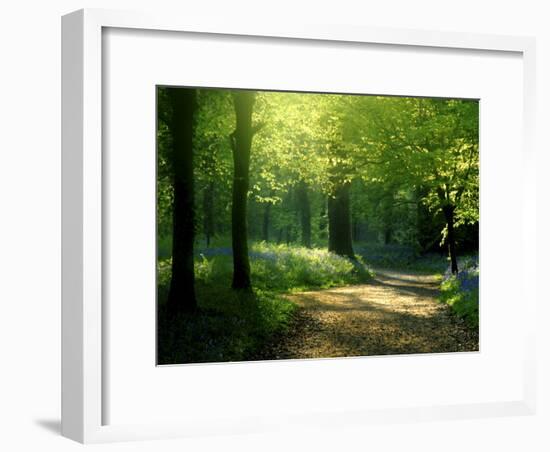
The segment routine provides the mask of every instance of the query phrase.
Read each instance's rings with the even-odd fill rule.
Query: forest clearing
[[[479,207],[478,101],[474,100],[300,93],[194,88],[157,87],[157,305],[158,365],[279,359],[294,359],[478,351],[479,273],[478,255]]]

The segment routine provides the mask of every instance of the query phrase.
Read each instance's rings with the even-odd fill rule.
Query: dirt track
[[[401,354],[470,351],[478,350],[478,338],[476,332],[467,327],[462,321],[452,314],[449,307],[437,301],[438,283],[435,277],[396,271],[377,271],[377,277],[369,284],[295,294],[288,297],[300,306],[290,334],[274,342],[269,354],[276,359],[309,358]]]

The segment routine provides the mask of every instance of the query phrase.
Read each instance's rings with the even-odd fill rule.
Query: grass
[[[282,297],[256,290],[252,292],[234,291],[225,287],[207,287],[199,284],[197,288],[199,311],[194,314],[184,314],[175,318],[167,316],[162,304],[159,309],[159,346],[158,350],[159,364],[214,362],[237,361],[259,359],[262,346],[272,335],[284,332],[288,327],[295,309],[295,305]]]
[[[285,298],[283,294],[302,290],[326,288],[364,282],[372,278],[373,274],[360,260],[354,262],[320,249],[309,249],[296,246],[267,244],[262,242],[253,244],[250,248],[252,282],[254,287],[253,292],[235,291],[230,289],[232,274],[232,256],[225,247],[213,252],[199,254],[195,261],[196,289],[199,308],[197,313],[173,318],[167,315],[165,307],[170,278],[170,259],[159,260],[158,267],[159,327],[158,364],[235,361],[262,359],[262,347],[275,335],[284,333],[291,323],[296,306]]]
[[[441,285],[440,301],[449,305],[457,315],[464,319],[471,327],[478,328],[479,324],[479,269],[476,262],[466,262],[463,266],[460,272],[456,275],[446,275]]]

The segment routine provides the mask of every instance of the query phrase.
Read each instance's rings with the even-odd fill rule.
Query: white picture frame
[[[435,419],[451,419],[533,414],[535,410],[535,384],[534,315],[536,292],[528,286],[521,287],[526,314],[520,339],[524,348],[522,396],[513,400],[433,406],[407,406],[377,410],[337,411],[288,416],[285,422],[282,417],[267,418],[258,416],[203,419],[181,423],[127,424],[104,425],[104,406],[109,396],[104,380],[103,359],[109,353],[104,338],[103,287],[102,283],[104,242],[102,212],[106,194],[103,187],[102,150],[104,137],[102,127],[105,93],[103,89],[103,34],[106,28],[200,33],[215,36],[247,36],[251,38],[265,38],[347,43],[436,48],[443,52],[459,49],[499,52],[512,52],[521,55],[523,67],[523,141],[521,150],[523,171],[522,210],[524,262],[531,262],[522,269],[524,276],[535,273],[535,247],[527,245],[536,243],[535,218],[535,165],[533,140],[535,89],[535,43],[534,38],[433,32],[413,30],[359,28],[311,25],[296,27],[281,25],[275,29],[253,24],[192,23],[182,19],[126,12],[99,10],[80,10],[63,17],[62,54],[62,320],[62,435],[83,443],[266,431],[287,428],[345,423],[372,423]]]

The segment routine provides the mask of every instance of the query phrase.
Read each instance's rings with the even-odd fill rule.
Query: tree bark
[[[209,182],[204,189],[203,194],[203,205],[204,223],[203,225],[206,242],[206,247],[210,246],[211,239],[214,234],[214,211],[213,213],[214,205],[214,186],[213,182]]]
[[[329,197],[328,202],[329,238],[329,244],[328,248],[331,252],[354,259],[355,257],[352,244],[351,231],[350,189],[350,183],[345,183],[337,185],[332,196]]]
[[[172,118],[170,126],[172,137],[173,179],[174,194],[173,209],[172,271],[170,287],[168,297],[168,308],[173,312],[177,313],[194,311],[197,307],[194,285],[195,280],[193,248],[194,238],[194,190],[193,167],[193,139],[194,117],[196,109],[196,90],[173,88],[167,88],[168,94],[172,107]]]
[[[321,206],[319,218],[319,234],[320,238],[325,239],[327,236],[326,232],[327,226],[327,198],[323,198],[323,200]]]
[[[305,182],[301,181],[297,187],[297,199],[299,207],[300,213],[300,218],[302,235],[302,245],[308,248],[311,248],[311,207],[308,192],[308,188]]]
[[[458,270],[455,239],[454,222],[454,214],[455,206],[448,204],[443,207],[443,211],[447,224],[447,239],[449,254],[451,261],[451,270],[453,274],[457,274]]]
[[[248,91],[235,91],[233,95],[234,105],[236,116],[236,128],[232,135],[234,171],[232,201],[232,237],[233,259],[233,277],[232,288],[237,289],[251,289],[250,270],[248,251],[247,200],[249,185],[249,177],[250,155],[253,134],[252,123],[252,114],[254,102],[254,92]]]
[[[384,232],[384,243],[385,245],[389,245],[391,243],[392,237],[392,230],[391,226],[387,225],[386,226]]]
[[[270,215],[271,209],[271,203],[269,202],[265,204],[264,209],[263,217],[262,232],[262,240],[266,242],[270,241],[269,240]]]
[[[358,221],[357,219],[352,217],[352,241],[353,244],[353,241],[358,241],[359,239],[359,226]]]

